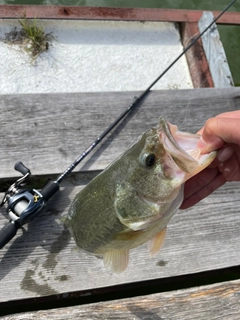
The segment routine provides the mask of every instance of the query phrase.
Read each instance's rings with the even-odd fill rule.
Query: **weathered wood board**
[[[236,183],[228,184],[193,208],[175,215],[169,226],[165,245],[156,258],[150,259],[145,245],[132,251],[129,268],[122,274],[114,275],[105,270],[101,260],[82,252],[78,253],[73,251],[74,243],[67,230],[64,229],[60,219],[62,215],[66,214],[71,201],[76,193],[82,188],[81,172],[67,181],[65,188],[51,199],[42,213],[19,233],[17,237],[0,251],[0,302],[12,301],[43,296],[58,294],[68,295],[69,292],[90,290],[97,288],[186,274],[232,266],[240,264],[239,248],[240,240],[239,198],[240,186]],[[1,177],[11,177],[19,175],[13,170],[14,163],[20,159],[36,175],[60,173],[82,152],[88,147],[99,134],[131,103],[134,96],[140,93],[124,92],[120,93],[77,94],[59,94],[0,96],[1,124],[0,128],[1,146],[0,152],[1,166]],[[235,88],[226,90],[208,89],[177,91],[157,91],[150,93],[142,105],[108,137],[105,141],[79,168],[84,171],[83,178],[87,171],[103,169],[133,141],[143,131],[156,124],[159,116],[163,115],[171,122],[179,125],[184,130],[195,132],[203,125],[206,119],[219,113],[239,108],[240,89]],[[8,221],[0,215],[0,228]]]
[[[120,319],[137,320],[147,319],[156,320],[177,320],[181,319],[188,320],[213,320],[217,319],[232,320],[238,320],[240,312],[239,300],[240,296],[240,280],[230,282],[188,289],[136,297],[135,298],[112,301],[86,305],[32,312],[25,313],[2,317],[2,320],[34,320],[32,319],[45,320],[49,319],[56,320],[80,319],[97,320],[122,320]]]
[[[13,166],[16,161],[21,160],[30,168],[33,174],[57,173],[61,172],[91,144],[116,117],[132,103],[134,97],[140,94],[139,92],[121,92],[117,93],[59,94],[46,94],[0,95],[1,126],[0,131],[1,147],[0,151],[1,167],[1,176],[16,176]],[[79,170],[102,169],[126,148],[141,134],[150,127],[156,124],[160,116],[164,116],[171,122],[190,132],[198,130],[204,123],[206,119],[221,112],[238,108],[240,99],[238,89],[221,89],[217,90],[207,89],[158,91],[154,91],[149,94],[140,108],[134,112],[106,139],[99,150],[91,154],[85,163],[79,166]]]

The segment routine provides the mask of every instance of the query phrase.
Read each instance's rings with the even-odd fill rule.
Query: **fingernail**
[[[197,148],[200,148],[202,152],[207,146],[207,143],[206,142],[202,137],[201,135],[200,137],[197,144]]]
[[[227,147],[219,151],[217,157],[219,161],[219,162],[223,162],[230,158],[232,155],[234,151],[231,147]]]

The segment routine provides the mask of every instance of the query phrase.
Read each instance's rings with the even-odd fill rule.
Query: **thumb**
[[[206,123],[202,131],[202,135],[198,143],[198,147],[201,149],[202,153],[207,153],[220,148],[226,143],[228,143],[240,145],[240,118],[233,119],[235,118],[228,118],[216,117],[214,118],[210,118]]]

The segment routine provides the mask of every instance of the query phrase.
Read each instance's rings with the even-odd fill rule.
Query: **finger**
[[[234,111],[226,112],[218,115],[215,117],[226,118],[233,118],[237,119],[235,118],[240,118],[240,110],[236,110]]]
[[[225,143],[232,143],[240,145],[240,118],[228,118],[216,117],[208,120],[205,125],[202,134],[202,138],[199,139],[198,147],[201,148],[203,153],[207,153],[214,150],[221,148]]]
[[[213,181],[218,174],[219,171],[217,166],[214,168],[207,168],[190,179],[185,183],[184,193],[184,197],[185,199],[190,197],[191,196],[196,193],[204,187]]]
[[[225,145],[224,147],[219,150],[216,157],[208,167],[211,168],[218,167],[221,163],[226,161],[227,160],[232,157],[235,151],[235,145]],[[239,161],[240,159],[240,150],[238,147],[239,151]]]
[[[219,170],[227,181],[231,182],[232,181],[240,181],[240,168],[238,156],[235,152],[229,159],[224,162],[219,164]]]
[[[240,110],[236,110],[236,111],[227,112],[220,114],[215,117],[219,118],[229,118],[238,119],[236,118],[240,119]],[[202,128],[196,133],[201,134],[202,134],[202,133],[204,129],[204,127]]]
[[[181,209],[186,209],[194,205],[209,195],[213,192],[220,187],[225,184],[226,181],[224,177],[221,173],[218,173],[216,177],[207,185],[201,189],[197,192],[193,194],[189,197],[184,200],[180,208]]]

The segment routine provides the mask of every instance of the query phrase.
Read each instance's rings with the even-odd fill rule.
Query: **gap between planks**
[[[240,295],[240,267],[234,267],[225,269],[163,279],[158,279],[137,284],[119,286],[117,292],[114,287],[111,291],[107,292],[103,289],[98,289],[93,292],[73,292],[66,295],[32,299],[27,299],[20,301],[15,305],[6,303],[1,304],[0,314],[2,320],[49,319],[72,319],[77,317],[77,319],[110,319],[142,319],[143,315],[149,319],[159,319],[178,320],[180,315],[186,320],[215,319],[218,317],[226,316],[224,319],[235,320],[239,319],[240,308],[238,303]],[[220,283],[216,282],[221,279]]]

